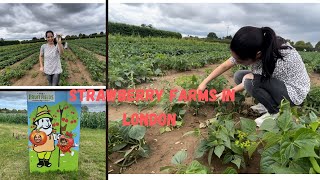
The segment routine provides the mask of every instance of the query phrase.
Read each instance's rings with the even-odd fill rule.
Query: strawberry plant
[[[113,121],[109,122],[108,133],[108,157],[115,152],[122,153],[124,156],[113,163],[121,167],[120,172],[121,173],[124,167],[127,167],[131,165],[136,162],[139,157],[149,157],[150,149],[146,142],[144,138],[146,131],[146,127],[138,125],[132,126],[122,126],[122,120]]]
[[[182,150],[178,152],[172,157],[171,163],[175,166],[165,166],[160,168],[160,171],[163,171],[168,172],[172,174],[206,174],[210,173],[209,169],[205,166],[201,164],[196,160],[194,160],[188,165],[184,165],[183,163],[187,157],[187,152],[184,150]]]
[[[187,105],[187,102],[182,101],[178,101],[178,98],[180,93],[177,93],[176,97],[171,101],[170,100],[170,84],[169,82],[165,88],[164,87],[164,92],[162,96],[161,101],[160,103],[163,110],[166,114],[176,114],[177,118],[176,119],[176,125],[175,127],[178,128],[183,125],[183,118],[186,112],[187,111],[183,108]],[[166,131],[171,131],[174,127],[173,127],[165,126],[160,128],[160,133],[162,133]]]
[[[265,120],[260,127],[263,133],[264,150],[261,157],[260,167],[262,173],[313,173],[320,173],[319,165],[320,141],[319,118],[313,113],[299,117],[294,117],[294,111],[291,109],[288,101],[284,101],[281,103],[280,114],[276,120],[270,119]]]
[[[195,154],[195,158],[200,158],[206,153],[208,153],[208,162],[210,166],[211,164],[213,155],[223,159],[223,164],[231,163],[235,164],[238,168],[242,167],[246,167],[246,159],[247,155],[250,158],[257,148],[259,144],[258,140],[258,136],[256,133],[256,123],[249,119],[244,118],[240,119],[240,126],[234,123],[234,121],[232,118],[232,114],[224,115],[218,113],[215,118],[209,119],[208,134],[207,136],[202,135],[200,131],[195,131],[187,133],[190,134],[192,133],[198,136],[201,136],[202,138],[196,150]]]

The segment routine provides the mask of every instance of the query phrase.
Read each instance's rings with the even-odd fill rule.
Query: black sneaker
[[[44,160],[44,164],[46,167],[50,167],[52,164],[48,161],[50,160]]]
[[[40,167],[44,166],[44,159],[39,159],[39,161],[37,165],[38,168],[42,168]]]

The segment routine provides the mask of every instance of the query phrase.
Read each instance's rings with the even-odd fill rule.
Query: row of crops
[[[167,70],[187,71],[193,68],[199,68],[209,63],[217,63],[230,57],[230,53],[228,45],[226,44],[207,42],[196,40],[191,40],[168,38],[156,38],[152,37],[146,38],[131,36],[109,35],[108,38],[108,87],[113,88],[133,87],[136,84],[147,82],[152,79],[151,77],[165,74],[166,69]],[[303,59],[309,72],[316,72],[320,73],[320,52],[300,52]]]
[[[94,52],[88,51],[90,49],[86,49],[85,45],[88,40],[84,41],[85,40],[75,40],[69,42],[69,47],[74,53],[84,64],[90,73],[92,80],[99,82],[106,83],[106,61],[100,61],[96,56]],[[98,47],[100,47],[102,43],[104,38],[100,38],[102,39],[100,41],[97,37],[98,40],[93,39],[92,41],[100,42],[100,46],[99,43],[96,45],[87,45],[94,49],[98,49]],[[106,52],[106,49],[99,49],[102,51]]]
[[[63,72],[61,78],[61,85],[70,85],[67,81],[70,75],[70,72],[68,72],[67,63],[68,60],[75,62],[77,58],[83,61],[91,75],[93,80],[104,83],[106,82],[105,74],[106,70],[106,62],[100,61],[95,54],[106,55],[106,38],[92,38],[88,39],[75,40],[67,41],[69,45],[72,49],[76,55],[75,57],[72,52],[66,51],[61,58],[62,59],[61,63],[62,63]],[[39,62],[39,56],[40,48],[43,42],[40,43],[24,44],[5,46],[0,46],[0,69],[3,69],[0,74],[1,76],[0,81],[0,85],[12,85],[12,79],[18,79],[24,76],[33,66]],[[22,63],[14,67],[10,66],[22,60],[24,61]],[[31,77],[35,77],[40,73],[34,72]]]
[[[104,112],[82,112],[81,115],[80,127],[87,128],[91,128],[95,129],[98,128],[105,129],[106,127],[106,113]],[[0,113],[0,123],[5,123],[24,124],[28,124],[28,118],[26,113]]]
[[[171,69],[181,71],[191,70],[193,68],[199,68],[209,63],[216,63],[229,57],[228,45],[223,44],[203,42],[195,40],[182,40],[167,38],[151,38],[127,37],[116,35],[109,35],[108,38],[109,47],[108,52],[108,87],[113,88],[132,87],[136,84],[144,82],[148,82],[151,78],[153,76],[163,75],[165,71]]]

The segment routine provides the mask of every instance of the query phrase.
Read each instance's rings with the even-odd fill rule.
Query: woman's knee
[[[242,80],[245,75],[249,73],[251,73],[251,71],[247,70],[238,70],[240,71],[236,71],[234,74],[234,80],[237,85],[242,83]]]
[[[253,96],[254,88],[252,80],[253,81],[252,79],[244,79],[243,83],[244,87],[245,90],[252,96]]]

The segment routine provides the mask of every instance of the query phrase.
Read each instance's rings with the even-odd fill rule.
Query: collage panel
[[[0,3],[0,16],[2,17],[0,31],[0,72],[1,76],[0,83],[1,86],[105,86],[106,80],[106,4],[102,3],[66,3],[60,4],[38,3],[34,4],[30,3]]]
[[[220,2],[175,1],[170,3],[161,1],[155,3],[143,2],[129,3],[113,1],[109,4],[108,23],[108,107],[108,172],[111,178],[129,177],[133,174],[141,174],[145,177],[173,177],[177,174],[207,174],[208,178],[220,178],[222,174],[262,174],[258,177],[272,178],[263,174],[320,174],[320,167],[320,80],[320,22],[319,3],[267,3],[260,1],[247,3],[218,1]],[[257,177],[249,175],[242,177],[256,179]],[[191,179],[204,176],[192,176],[185,176]]]
[[[0,9],[0,159],[0,179],[92,179],[103,180],[107,178],[106,167],[107,120],[105,94],[107,81],[106,74],[107,69],[106,14],[107,5],[104,1],[76,2],[67,0],[54,2],[44,1],[0,2]]]
[[[87,100],[87,92],[94,93],[97,98],[98,90],[92,89],[82,93],[76,91],[66,90],[41,90],[18,90],[12,91],[4,90],[0,90],[0,146],[1,154],[0,159],[1,171],[1,179],[33,179],[38,178],[43,179],[47,178],[52,179],[106,179],[106,103],[103,101],[97,101]]]

